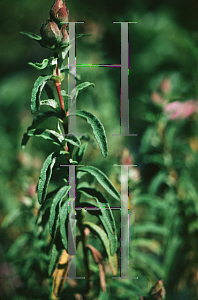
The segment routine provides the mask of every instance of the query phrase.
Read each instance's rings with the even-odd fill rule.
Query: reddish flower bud
[[[55,22],[49,20],[44,24],[42,24],[42,26],[40,30],[41,35],[43,39],[44,40],[51,43],[57,42],[57,43],[61,42],[62,38],[62,34],[57,25]]]
[[[67,44],[68,42],[68,34],[66,29],[67,25],[65,23],[64,25],[61,31],[62,31],[63,39],[62,37],[62,42],[63,44]]]
[[[58,24],[60,22],[68,22],[69,18],[69,11],[66,6],[65,3],[65,1],[61,0],[56,0],[54,4],[50,10],[50,18],[56,22]]]

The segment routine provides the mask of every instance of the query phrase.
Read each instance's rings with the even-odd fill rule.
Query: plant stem
[[[55,84],[57,91],[60,103],[61,109],[62,112],[64,117],[65,117],[64,106],[64,102],[63,98],[61,94],[61,83],[57,82],[55,82]]]
[[[61,82],[57,82],[59,81],[53,83],[55,83],[55,84],[59,99],[61,109],[62,113],[63,117],[62,115],[63,121],[66,115],[65,113],[64,102],[63,98],[61,94]],[[55,74],[57,76],[61,75],[60,74],[58,62],[58,55],[56,52],[54,55],[54,58],[57,58],[57,62]]]
[[[61,94],[61,82],[57,82],[59,81],[53,83],[55,84],[59,99],[61,109],[62,117],[63,122],[65,118],[68,114],[68,112],[65,113],[64,100]],[[58,55],[56,52],[54,55],[54,58],[57,58],[57,63],[56,68],[55,75],[58,76],[60,75],[58,61]],[[63,124],[64,130],[65,135],[68,134],[68,123],[64,123],[66,124]],[[68,151],[68,146],[66,142],[65,150]]]

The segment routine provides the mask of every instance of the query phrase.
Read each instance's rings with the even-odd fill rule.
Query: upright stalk
[[[53,82],[55,83],[55,85],[58,95],[61,109],[63,117],[63,121],[64,119],[66,114],[65,113],[64,101],[62,96],[61,93],[61,82],[57,81]],[[55,75],[58,76],[60,75],[60,72],[58,62],[58,55],[59,54],[55,53],[54,58],[57,58],[57,62]]]

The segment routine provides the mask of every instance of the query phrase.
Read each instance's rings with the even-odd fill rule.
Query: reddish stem
[[[67,111],[65,115],[64,103],[63,96],[62,98],[61,91],[61,82],[54,82],[54,83],[56,87],[59,99],[61,109],[63,117],[62,117],[64,121],[65,116],[69,115]],[[68,131],[68,124],[66,123],[64,124],[63,125],[65,133],[66,135]],[[59,76],[59,68],[58,63],[57,61],[56,72],[56,76]],[[65,149],[67,151],[69,150],[66,142]],[[58,58],[58,54],[57,53],[53,56],[56,58]]]
[[[55,84],[57,91],[59,99],[62,112],[65,114],[64,111],[64,102],[63,98],[61,94],[61,83],[59,82],[55,82]]]

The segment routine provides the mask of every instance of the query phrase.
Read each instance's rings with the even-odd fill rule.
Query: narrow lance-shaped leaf
[[[56,161],[57,157],[65,153],[68,153],[65,151],[55,151],[57,152],[52,152],[47,158],[45,161],[41,170],[38,185],[38,200],[41,205],[44,202],[46,195],[48,185],[51,178],[52,172],[53,167]]]
[[[116,253],[117,249],[117,238],[115,224],[113,216],[111,210],[110,206],[107,202],[107,207],[105,207],[99,202],[100,203],[100,207],[102,214],[102,215],[100,218],[103,225],[107,233],[108,237],[110,241],[110,251],[111,255],[115,255],[113,254]]]
[[[93,34],[77,34],[75,37],[75,39],[82,38],[83,37],[90,36]],[[71,43],[74,39],[73,39],[69,42]]]
[[[155,225],[155,223],[147,222],[147,223],[136,225],[134,228],[134,233],[137,234],[144,234],[148,232],[152,233],[153,234],[167,235],[168,233],[168,229],[164,226],[160,225],[156,223]]]
[[[51,141],[55,144],[63,147],[64,149],[64,137],[59,134],[56,132],[52,130],[44,129],[29,129],[24,135],[22,141],[22,148],[23,146],[24,148],[28,141],[30,136],[35,136],[43,138]]]
[[[79,164],[82,160],[87,147],[87,143],[83,143],[79,149],[78,148],[74,156],[74,161],[77,161]]]
[[[61,188],[56,188],[56,189],[52,191],[47,194],[45,200],[40,207],[39,210],[37,217],[37,218],[36,222],[38,223],[39,222],[40,214],[42,214],[47,208],[51,207],[51,203],[54,196],[58,191]]]
[[[115,230],[113,233],[112,230],[112,221],[110,215],[108,209],[110,209],[109,205],[107,203],[107,207],[104,207],[104,204],[100,203],[97,199],[95,199],[96,203],[93,200],[87,199],[84,201],[80,203],[83,205],[88,205],[89,209],[91,207],[92,209],[87,211],[90,213],[98,217],[103,225],[108,237],[110,245],[110,254],[113,256],[117,250],[117,236]]]
[[[35,63],[29,62],[28,64],[39,70],[45,69],[48,65],[49,61],[48,59],[45,59],[41,62],[43,63]]]
[[[80,147],[81,145],[80,139],[75,135],[71,134],[69,135],[67,135],[65,139],[65,141],[66,141],[75,146]]]
[[[77,169],[77,178],[79,172],[86,172],[94,176],[97,180],[109,194],[117,200],[120,201],[120,195],[109,179],[107,177],[102,171],[92,166],[85,166]]]
[[[135,196],[133,202],[134,206],[141,204],[144,204],[149,206],[153,208],[166,210],[167,209],[168,209],[167,205],[162,200],[161,202],[161,198],[155,195],[149,194],[143,194]]]
[[[73,104],[75,102],[79,92],[85,88],[91,86],[95,86],[95,84],[93,83],[87,82],[83,82],[85,83],[82,83],[78,85],[71,91],[70,95],[69,95],[71,100],[71,104]]]
[[[59,107],[59,104],[55,101],[57,100],[52,99],[48,99],[46,100],[42,100],[40,101],[40,105],[44,105],[49,106],[55,110],[56,112]]]
[[[29,32],[20,32],[20,33],[29,37],[33,39],[38,41],[42,39],[42,37],[37,35],[38,34],[36,34]]]
[[[52,174],[52,170],[56,160],[55,152],[54,152],[50,154],[45,161],[41,170],[41,171],[38,184],[38,201],[41,205],[44,202],[47,190],[48,185]]]
[[[105,157],[107,156],[108,152],[107,140],[104,128],[102,124],[98,118],[94,115],[87,111],[83,110],[79,110],[74,113],[69,114],[69,116],[75,115],[87,120],[86,121],[91,125],[94,135],[99,146],[101,150],[102,156]]]
[[[55,244],[53,244],[51,254],[49,266],[48,269],[48,273],[50,277],[52,275],[54,271],[59,258],[63,250],[59,251],[57,249]]]
[[[54,234],[56,230],[57,226],[57,205],[62,201],[64,197],[66,197],[70,188],[70,186],[64,186],[58,191],[53,200],[52,205],[50,210],[49,225],[49,230],[52,237],[54,237]]]
[[[33,114],[35,113],[39,110],[40,106],[40,98],[42,90],[44,87],[46,83],[50,78],[51,80],[52,75],[47,75],[49,76],[39,76],[39,77],[36,81],[33,88],[32,92],[31,103],[31,111]]]
[[[34,129],[38,126],[43,122],[48,119],[48,118],[53,117],[59,118],[59,114],[57,112],[47,111],[48,112],[44,112],[37,115],[33,120],[32,125],[28,127],[27,131],[31,131],[29,130]],[[27,135],[26,143],[25,143],[26,145],[30,136]]]
[[[61,208],[60,213],[60,232],[62,240],[63,246],[64,246],[66,251],[68,252],[68,245],[66,229],[66,221],[68,214],[68,201],[65,201],[65,202]]]
[[[90,188],[85,186],[85,189],[81,184],[81,188],[79,188],[79,184],[77,190],[89,198],[94,198],[96,202],[96,206],[100,209],[101,213],[98,217],[101,221],[108,236],[110,243],[110,251],[112,256],[116,251],[117,249],[117,241],[116,228],[114,219],[109,203],[105,201],[105,204],[104,201],[100,202],[96,196],[95,198],[95,193],[100,199],[100,197],[104,198],[104,196],[98,191],[94,191],[94,188]],[[84,202],[86,203],[88,202],[87,198]],[[92,212],[91,210],[90,213]]]
[[[117,267],[118,269],[117,261],[117,257],[116,252],[113,256],[110,254],[110,250],[109,241],[107,235],[100,227],[91,222],[87,222],[89,221],[85,222],[84,221],[83,225],[88,227],[92,230],[98,235],[102,242],[106,250],[108,257],[109,262],[112,269],[113,275],[116,275],[117,273]]]

